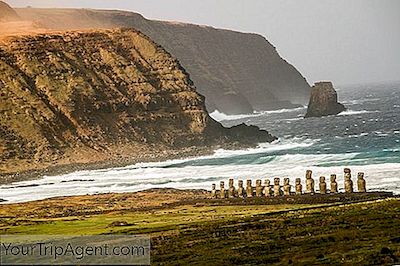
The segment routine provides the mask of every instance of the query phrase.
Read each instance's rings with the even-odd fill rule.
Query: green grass
[[[4,219],[0,229],[0,233],[5,234],[74,234],[78,233],[87,235],[96,234],[123,233],[128,231],[131,233],[153,233],[179,229],[179,227],[191,224],[199,223],[203,223],[207,221],[224,220],[232,220],[244,217],[250,217],[254,215],[265,213],[269,213],[277,211],[299,209],[307,205],[259,205],[237,206],[193,206],[187,205],[171,208],[152,211],[119,212],[83,217],[54,218],[50,219],[34,219],[26,221],[25,219]],[[126,222],[129,226],[110,226],[114,222],[119,222],[121,221]],[[8,225],[17,222],[17,225]]]
[[[398,198],[342,205],[328,204],[313,205],[309,204],[247,205],[213,205],[214,203],[202,206],[185,204],[147,210],[126,210],[87,216],[54,218],[47,219],[5,218],[1,219],[0,234],[51,234],[55,235],[98,234],[150,234],[152,241],[152,264],[157,265],[271,265],[335,265],[339,264],[352,265],[392,265],[399,262],[400,254],[400,202]],[[115,226],[114,222],[124,222],[126,226]]]

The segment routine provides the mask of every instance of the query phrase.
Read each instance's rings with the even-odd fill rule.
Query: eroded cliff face
[[[336,115],[346,110],[343,104],[339,103],[338,102],[337,92],[335,90],[331,82],[318,82],[313,85],[310,99],[305,117],[319,117],[331,115]]]
[[[244,144],[254,144],[258,142],[272,141],[274,138],[265,131],[248,127],[226,129],[210,118],[205,108],[204,97],[197,92],[192,81],[176,59],[146,36],[132,29],[107,30],[53,33],[4,38],[0,44],[0,160],[4,168],[12,162],[14,170],[19,170],[19,164],[37,164],[50,163],[89,162],[113,158],[122,154],[126,156],[137,154],[151,145],[157,150],[176,149],[193,146],[202,146],[240,142]]]
[[[25,8],[16,10],[23,19],[32,21],[51,29],[73,29],[96,28],[133,27],[139,30],[164,47],[181,61],[183,66],[190,74],[199,92],[206,97],[207,110],[211,112],[216,109],[227,114],[249,113],[255,110],[265,110],[294,107],[294,104],[306,104],[310,94],[310,87],[304,78],[295,68],[280,57],[275,48],[263,37],[259,35],[212,28],[204,26],[148,20],[138,14],[130,12],[75,9],[45,9]]]

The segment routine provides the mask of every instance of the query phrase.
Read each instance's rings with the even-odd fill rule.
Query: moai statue
[[[225,198],[225,194],[227,194],[225,192],[224,181],[221,181],[220,184],[220,198],[223,199]]]
[[[234,185],[234,179],[229,179],[229,184],[228,197],[230,198],[234,198],[236,195],[236,193]]]
[[[247,180],[246,193],[246,194],[248,198],[253,197],[253,193],[252,180],[248,179],[250,180]]]
[[[216,185],[214,184],[212,184],[211,197],[212,198],[217,198],[217,196]]]
[[[360,172],[358,174],[357,186],[358,184],[358,192],[366,192],[366,182],[364,178],[364,173]]]
[[[244,196],[245,192],[244,194],[243,180],[238,180],[238,197],[243,198],[244,198]]]
[[[295,185],[296,195],[301,195],[302,193],[302,187],[301,180],[300,178],[296,178]]]
[[[348,193],[353,193],[353,181],[351,179],[351,170],[349,168],[345,168],[344,170],[345,184],[344,182],[345,192]]]
[[[290,194],[291,189],[291,185],[288,183],[290,182],[289,178],[284,178],[284,187],[283,185],[284,194],[285,196],[289,196]]]
[[[280,178],[274,178],[274,194],[275,198],[277,196],[281,196],[283,194],[280,187]]]
[[[331,174],[330,179],[331,186],[330,193],[338,193],[338,186],[336,180],[336,174]]]
[[[262,193],[263,189],[262,184],[262,180],[256,180],[256,197],[262,197]]]
[[[311,170],[307,170],[306,173],[306,193],[309,194],[314,194],[314,180],[312,178],[312,172]]]
[[[270,184],[270,180],[269,179],[265,179],[264,184],[264,188],[263,193],[265,197],[270,197],[272,194],[272,189]]]
[[[327,192],[327,186],[325,180],[325,176],[321,176],[320,179],[319,187],[320,193],[321,194],[326,194]]]

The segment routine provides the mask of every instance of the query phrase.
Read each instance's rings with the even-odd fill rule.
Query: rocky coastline
[[[227,129],[210,117],[206,109],[204,96],[200,95],[186,71],[174,57],[144,34],[133,29],[116,29],[112,30],[95,30],[25,35],[20,37],[8,37],[0,42],[0,86],[5,88],[0,95],[0,109],[1,115],[0,140],[1,182],[23,180],[47,173],[56,173],[91,167],[110,167],[154,160],[163,160],[211,153],[217,146],[230,148],[255,146],[260,143],[273,141],[277,138],[255,126],[239,125]]]

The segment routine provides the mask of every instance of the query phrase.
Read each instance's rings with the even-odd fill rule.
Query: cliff
[[[293,107],[299,104],[304,105],[309,100],[310,88],[303,76],[295,68],[280,57],[275,48],[263,37],[257,34],[243,33],[204,26],[149,20],[137,13],[120,11],[108,11],[77,9],[45,9],[24,8],[15,10],[23,19],[33,21],[50,29],[64,30],[69,29],[106,28],[121,27],[132,27],[141,31],[157,43],[161,45],[179,59],[183,66],[190,74],[199,92],[206,97],[207,110],[211,112],[216,109],[227,114],[251,113],[255,110],[267,110]]]
[[[331,82],[319,82],[314,84],[312,88],[311,95],[307,111],[305,117],[318,117],[338,114],[346,109],[342,103],[338,103],[337,97],[337,93],[334,88]]]
[[[243,145],[248,145],[275,140],[271,135],[254,127],[243,126],[227,129],[210,118],[205,108],[204,97],[197,93],[193,83],[186,72],[175,58],[140,32],[130,29],[117,29],[111,30],[52,33],[3,38],[0,42],[0,149],[1,173],[46,166],[79,162],[87,163],[115,158],[123,156],[127,157],[150,151],[154,153],[193,146],[232,145],[239,142]]]
[[[20,19],[15,11],[9,5],[4,2],[0,1],[0,22],[6,22],[11,21],[18,20]]]

